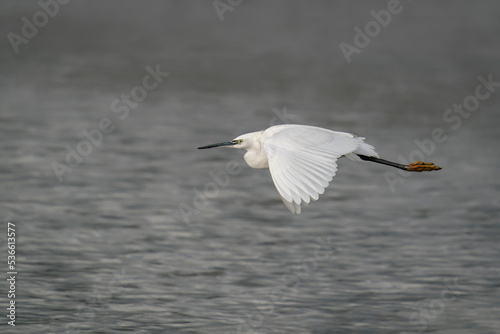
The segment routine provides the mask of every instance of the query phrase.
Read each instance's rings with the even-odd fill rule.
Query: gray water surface
[[[356,31],[375,19],[371,11],[389,10],[387,1],[341,2],[301,1],[243,2],[224,12],[222,22],[211,1],[75,1],[59,5],[45,25],[37,2],[1,2],[2,36],[0,52],[0,173],[2,188],[0,195],[0,271],[7,275],[7,222],[16,223],[16,327],[7,325],[8,285],[4,278],[1,285],[1,333],[500,333],[500,211],[499,144],[500,70],[499,65],[500,3],[493,1],[457,2],[401,1],[398,13],[347,61],[339,46],[343,42],[354,46]],[[304,208],[301,215],[292,215],[281,202],[267,170],[251,170],[237,150],[218,149],[199,151],[196,147],[234,138],[239,135],[283,123],[309,124],[364,136],[384,158],[395,161],[424,159],[444,167],[440,172],[407,174],[377,164],[340,159],[337,175],[321,199]],[[32,22],[35,15],[39,21],[38,32],[15,50],[7,35],[12,32],[22,37],[23,17]],[[453,112],[454,104],[466,104],[471,111]],[[495,82],[479,89],[482,99],[475,97],[482,80]],[[72,151],[81,153],[81,161],[65,157]],[[91,144],[83,131],[95,135]],[[60,181],[53,168],[59,167]]]

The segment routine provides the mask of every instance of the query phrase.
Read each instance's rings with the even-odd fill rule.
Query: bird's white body
[[[273,126],[263,131],[244,134],[234,139],[229,147],[247,149],[244,159],[251,168],[269,168],[274,183],[283,201],[292,213],[300,214],[302,204],[318,199],[335,175],[337,170],[337,159],[344,156],[354,160],[360,160],[357,154],[379,158],[372,145],[364,143],[364,138],[348,133],[334,131],[312,126],[288,124]]]
[[[273,145],[279,144],[284,149],[288,148],[293,150],[297,149],[296,145],[301,142],[305,145],[317,146],[321,144],[328,144],[328,142],[337,146],[342,143],[348,152],[343,154],[354,160],[360,160],[357,156],[349,153],[363,154],[363,155],[379,157],[371,145],[364,143],[364,138],[348,133],[335,131],[312,126],[289,124],[285,124],[271,127],[265,130],[244,134],[234,139],[235,140],[244,139],[243,143],[230,146],[233,148],[242,148],[247,150],[244,159],[250,167],[258,169],[269,168],[269,160],[265,150],[265,143]],[[281,134],[278,138],[274,136]],[[323,138],[323,143],[319,142]],[[284,144],[288,143],[288,147]],[[342,151],[340,147],[336,147]]]

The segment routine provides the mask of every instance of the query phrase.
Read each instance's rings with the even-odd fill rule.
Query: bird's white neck
[[[263,150],[259,151],[253,150],[249,150],[245,153],[244,158],[248,165],[252,168],[260,169],[269,168],[268,159]]]

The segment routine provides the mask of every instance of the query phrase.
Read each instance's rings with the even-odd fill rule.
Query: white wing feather
[[[301,210],[300,205],[318,199],[335,175],[337,170],[337,159],[345,155],[349,155],[359,149],[370,150],[376,155],[371,146],[363,142],[363,138],[357,137],[348,133],[338,132],[311,126],[288,125],[286,126],[277,126],[270,128],[263,133],[263,147],[268,159],[270,172],[274,183],[283,201],[291,212],[299,214]]]

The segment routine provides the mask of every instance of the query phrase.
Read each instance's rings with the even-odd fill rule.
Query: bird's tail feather
[[[358,155],[370,156],[373,157],[380,158],[379,154],[375,151],[375,148],[371,145],[364,142],[365,137],[357,137],[354,139],[358,140],[358,147],[354,152],[344,155],[349,159],[357,161],[361,160]]]

